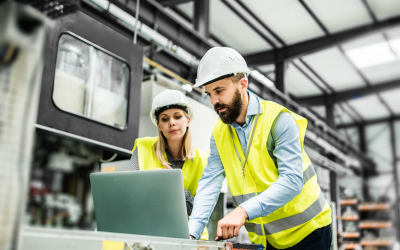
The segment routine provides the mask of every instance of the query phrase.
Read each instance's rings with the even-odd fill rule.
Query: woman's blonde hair
[[[180,155],[184,161],[195,158],[194,157],[195,152],[194,148],[190,126],[188,126],[186,132],[183,137],[183,141],[182,146],[180,151]],[[153,150],[158,160],[161,164],[165,164],[172,165],[165,158],[165,144],[167,139],[165,137],[162,132],[162,131],[159,130],[158,135],[158,140],[154,146]],[[187,113],[183,111],[184,115],[189,119],[189,117]],[[157,125],[159,122],[158,117],[157,119]]]

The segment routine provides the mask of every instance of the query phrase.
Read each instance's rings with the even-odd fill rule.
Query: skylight
[[[353,62],[358,68],[365,68],[381,64],[392,62],[397,60],[396,56],[391,49],[387,42],[382,42],[370,45],[353,49],[347,50],[346,53]],[[400,39],[390,40],[390,43],[394,50],[400,51]],[[394,49],[395,46],[398,49]]]
[[[400,54],[400,38],[396,38],[398,39],[394,39],[390,41],[389,42],[391,47],[396,53],[399,58]]]

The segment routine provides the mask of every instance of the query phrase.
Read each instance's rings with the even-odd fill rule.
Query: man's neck
[[[249,95],[246,91],[245,97],[243,99],[243,108],[236,122],[238,125],[243,126],[245,124],[246,120],[246,116],[249,103]]]

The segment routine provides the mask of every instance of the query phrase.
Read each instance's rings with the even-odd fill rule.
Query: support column
[[[393,170],[395,186],[395,196],[396,194],[395,203],[395,207],[396,221],[395,225],[399,225],[400,221],[400,216],[399,189],[398,171],[397,168],[396,144],[395,137],[396,136],[394,128],[394,119],[389,122],[390,129],[391,145],[392,150],[393,166]],[[398,242],[400,239],[400,228],[396,227],[396,236]]]
[[[210,0],[195,0],[194,3],[194,27],[200,34],[202,36],[205,38],[209,38],[210,34]]]
[[[326,119],[327,125],[333,129],[335,129],[334,111],[334,104],[330,101],[328,100],[327,104],[325,105],[326,109]]]
[[[275,63],[275,84],[276,88],[282,92],[282,93],[286,94],[285,83],[284,79],[285,69],[285,61],[281,60],[279,60],[279,61]]]
[[[359,142],[359,147],[362,153],[366,154],[367,152],[367,145],[365,133],[365,125],[360,125],[358,126]],[[364,197],[364,199],[368,201],[370,197],[369,192],[367,185],[368,177],[363,167],[361,167],[361,176],[363,180],[362,187],[362,193]]]

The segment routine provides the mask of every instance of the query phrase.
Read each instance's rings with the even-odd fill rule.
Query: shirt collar
[[[261,105],[258,98],[252,93],[248,91],[249,97],[249,102],[246,114],[246,118],[248,118],[250,116],[256,115],[258,110],[258,107],[260,107],[260,114],[262,114],[262,110]]]

